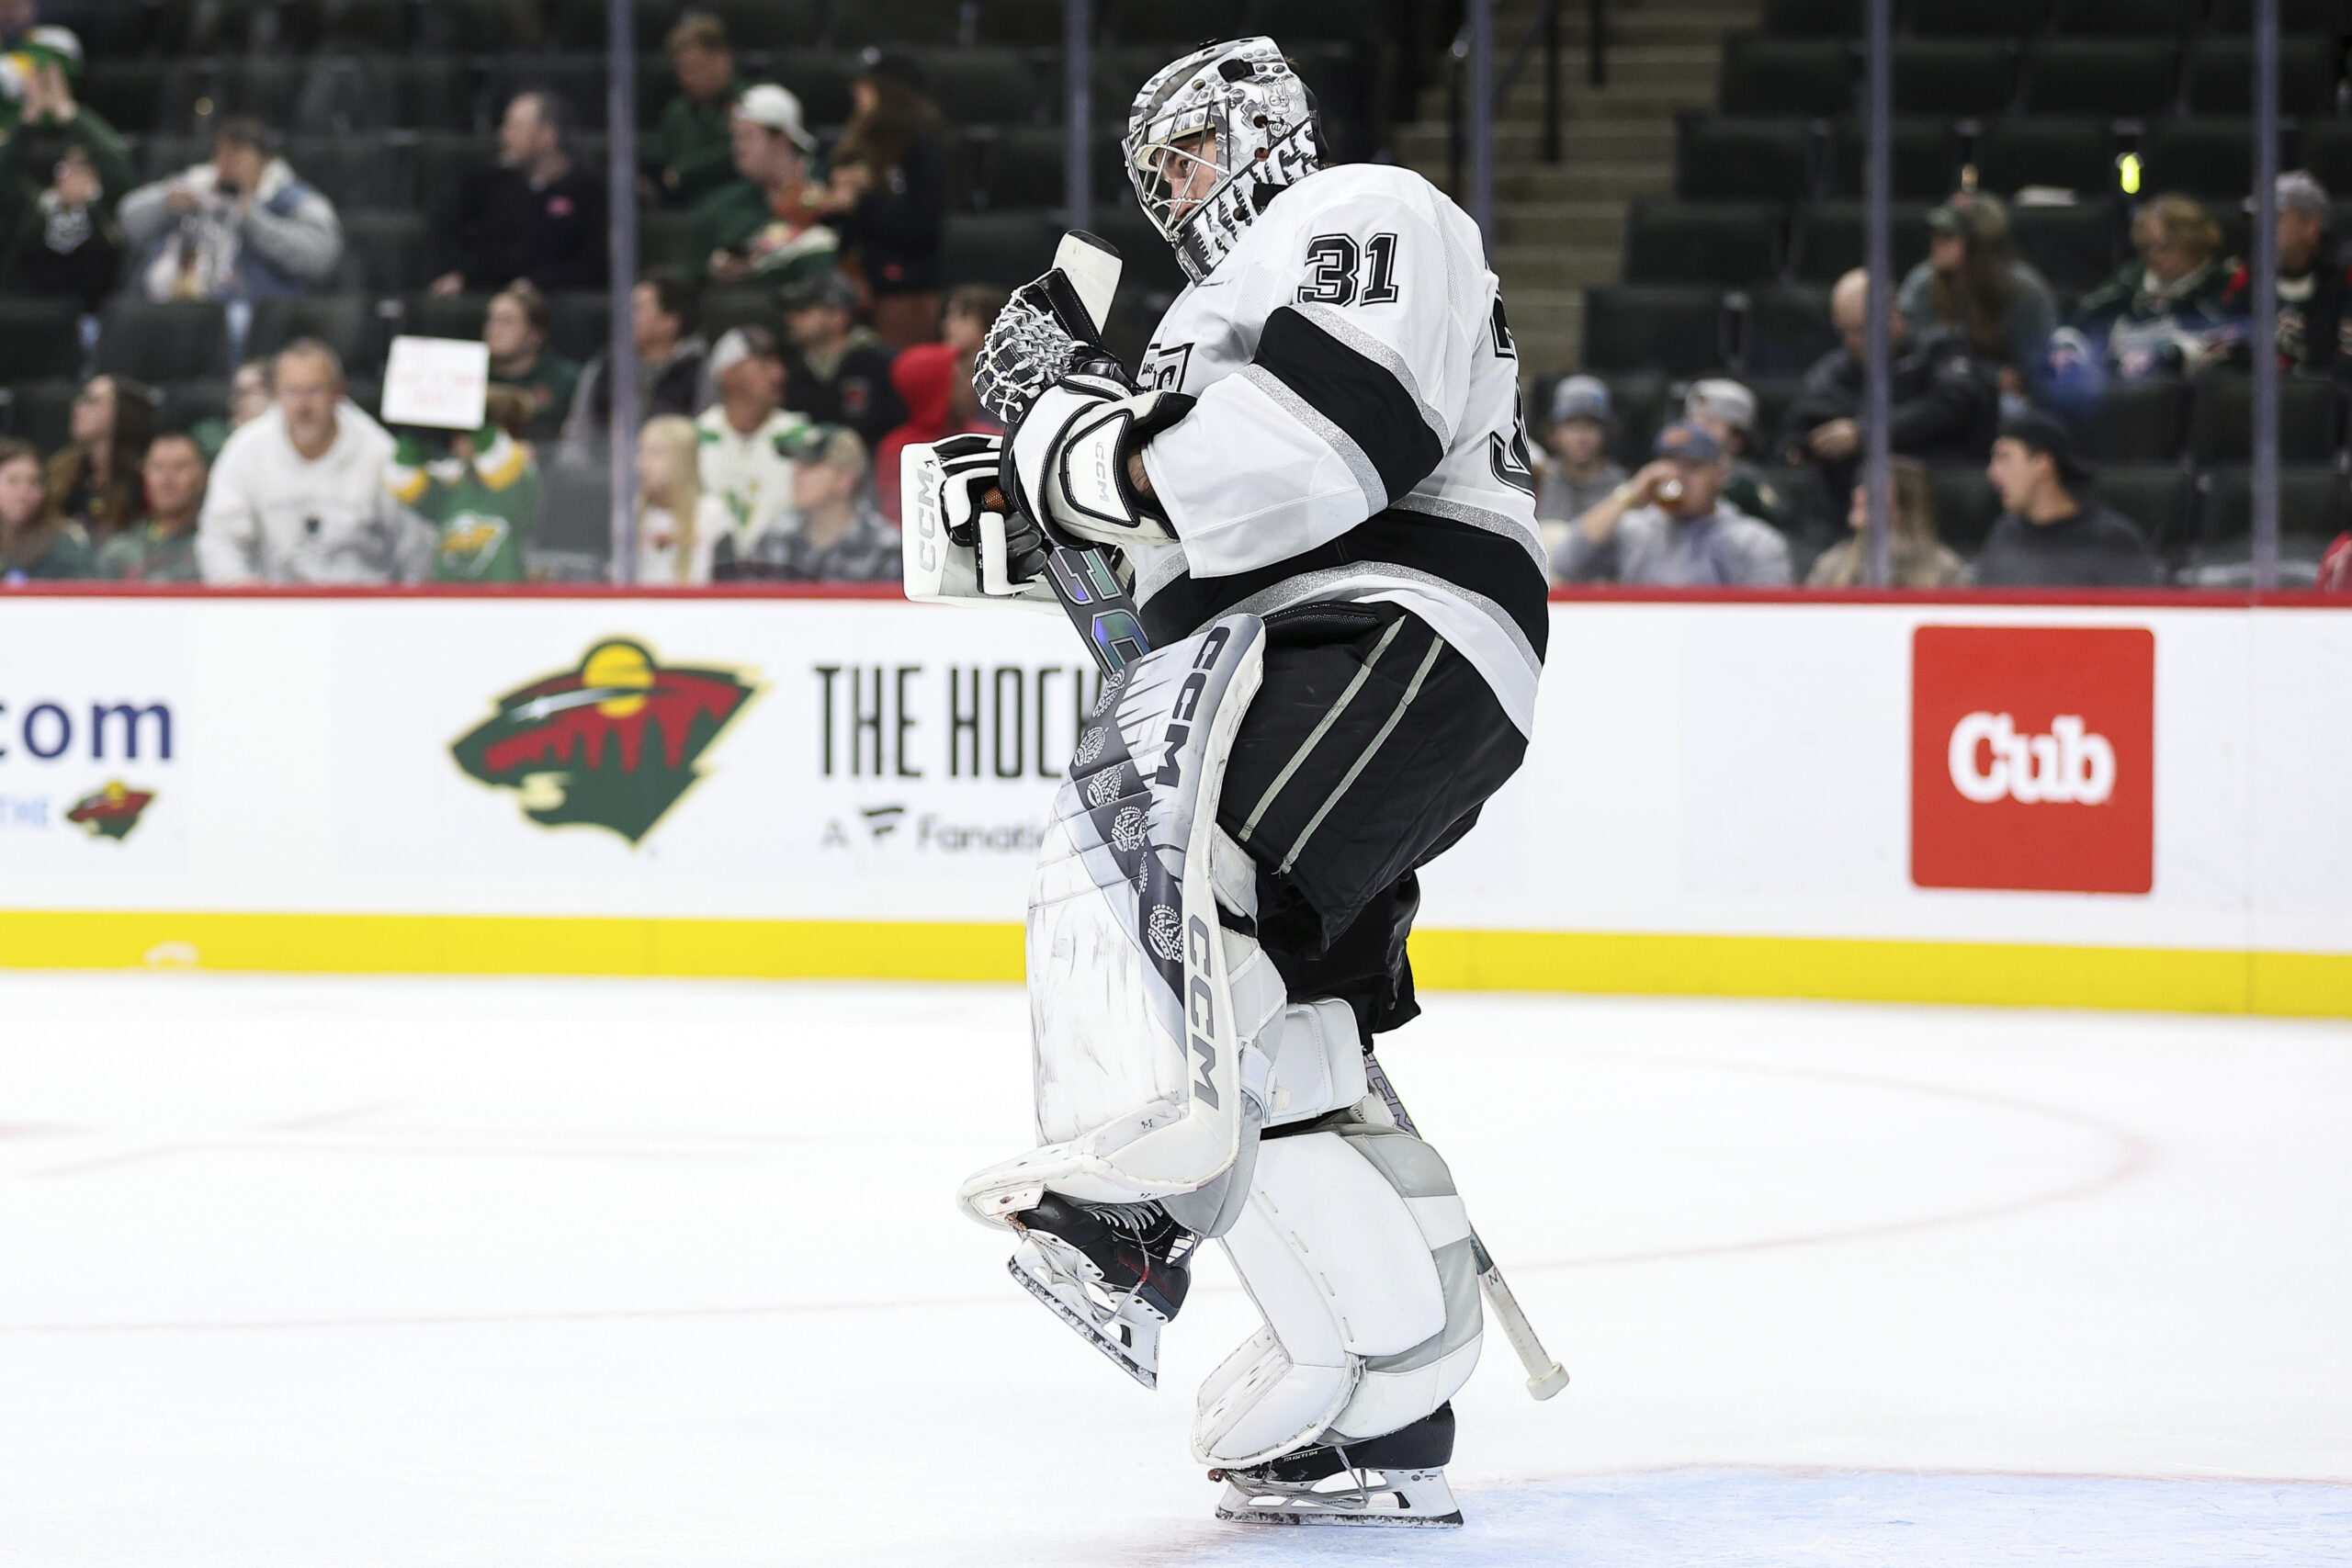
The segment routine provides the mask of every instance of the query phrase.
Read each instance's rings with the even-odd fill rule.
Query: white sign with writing
[[[489,350],[483,342],[401,335],[391,340],[380,407],[384,423],[471,431],[482,427],[489,374]]]

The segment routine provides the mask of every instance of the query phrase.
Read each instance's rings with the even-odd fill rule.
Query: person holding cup
[[[1686,420],[1668,425],[1656,439],[1652,461],[1580,516],[1555,547],[1551,562],[1555,577],[1564,581],[1604,581],[1649,586],[1788,586],[1794,580],[1788,544],[1776,530],[1729,503],[1721,494],[1731,466],[1721,442],[1698,423]]]

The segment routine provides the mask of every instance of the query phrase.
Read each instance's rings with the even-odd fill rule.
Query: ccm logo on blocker
[[[2145,895],[2152,888],[2154,859],[2154,635],[2144,628],[1927,626],[1915,630],[1913,652],[1911,875],[1918,886]]]

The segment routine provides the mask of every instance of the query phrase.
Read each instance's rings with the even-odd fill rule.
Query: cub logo
[[[122,840],[138,825],[145,809],[155,798],[155,792],[132,789],[118,779],[78,801],[66,813],[66,820],[85,827],[93,837]]]
[[[607,829],[636,845],[701,774],[694,764],[754,693],[754,686],[734,671],[662,667],[646,646],[617,637],[593,646],[577,670],[535,681],[497,699],[497,714],[452,744],[451,754],[463,773],[485,784],[514,790],[526,816],[545,827],[587,824]]]

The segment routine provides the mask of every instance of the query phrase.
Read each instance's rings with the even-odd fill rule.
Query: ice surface
[[[1532,1404],[1499,1337],[1464,1396],[1454,1481],[1472,1523],[1453,1535],[1272,1532],[1212,1522],[1215,1492],[1185,1454],[1191,1389],[1254,1322],[1217,1258],[1164,1342],[1163,1393],[1135,1387],[1010,1283],[1004,1240],[955,1213],[956,1181],[1026,1145],[1025,1004],[1001,987],[19,975],[0,977],[0,1562],[53,1568],[223,1565],[1252,1564],[1280,1562],[1745,1565],[2352,1563],[2352,1038],[2341,1024],[2171,1017],[1441,995],[1382,1055],[1539,1327],[1577,1380],[1557,1401]]]

